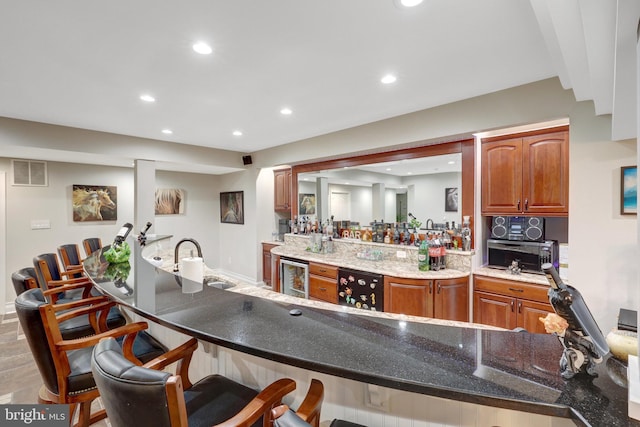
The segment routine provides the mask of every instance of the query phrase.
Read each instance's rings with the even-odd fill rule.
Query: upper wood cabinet
[[[400,278],[385,276],[384,283],[384,311],[388,312],[450,320],[463,321],[469,321],[468,286],[468,276],[456,279],[439,279],[433,280]]]
[[[292,178],[292,168],[287,168],[285,169],[278,169],[274,170],[274,211],[291,212]]]
[[[481,153],[482,163],[482,214],[497,215],[524,214],[550,216],[566,216],[568,212],[569,182],[569,134],[567,126],[552,132],[533,134],[505,139],[491,140],[482,143]]]

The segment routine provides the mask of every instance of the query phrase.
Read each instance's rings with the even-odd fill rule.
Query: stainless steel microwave
[[[528,242],[529,241],[515,241],[487,239],[488,263],[489,267],[505,269],[511,266],[515,261],[520,269],[524,272],[543,274],[541,266],[545,263],[552,263],[557,269],[559,266],[559,247],[557,241]]]

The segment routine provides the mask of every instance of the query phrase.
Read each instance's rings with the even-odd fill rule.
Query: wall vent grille
[[[47,163],[42,161],[22,160],[12,160],[12,186],[48,186]]]

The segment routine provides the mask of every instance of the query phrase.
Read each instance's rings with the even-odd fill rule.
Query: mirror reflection
[[[394,222],[408,222],[412,213],[422,224],[422,229],[438,228],[448,222],[461,223],[462,217],[459,201],[461,193],[461,153],[434,156],[334,169],[298,173],[298,215],[325,220],[333,216],[335,221],[347,220],[365,226],[375,221]]]

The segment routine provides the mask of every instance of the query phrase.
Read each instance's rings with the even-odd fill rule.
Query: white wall
[[[639,306],[637,287],[638,261],[637,230],[637,216],[620,215],[620,167],[636,164],[636,140],[610,141],[610,117],[595,117],[591,101],[577,104],[570,117],[570,188],[569,219],[569,283],[580,290],[602,331],[606,335],[616,324],[618,311],[620,307],[638,310]]]
[[[460,195],[461,183],[461,174],[457,172],[451,172],[449,173],[443,173],[424,175],[413,177],[405,177],[402,182],[407,185],[413,185],[414,198],[409,199],[408,207],[408,211],[416,216],[418,220],[422,222],[423,226],[430,217],[435,223],[443,223],[447,221],[456,221],[457,225],[461,223],[461,214],[460,199],[458,212],[445,212],[445,188],[452,187],[458,188]]]

